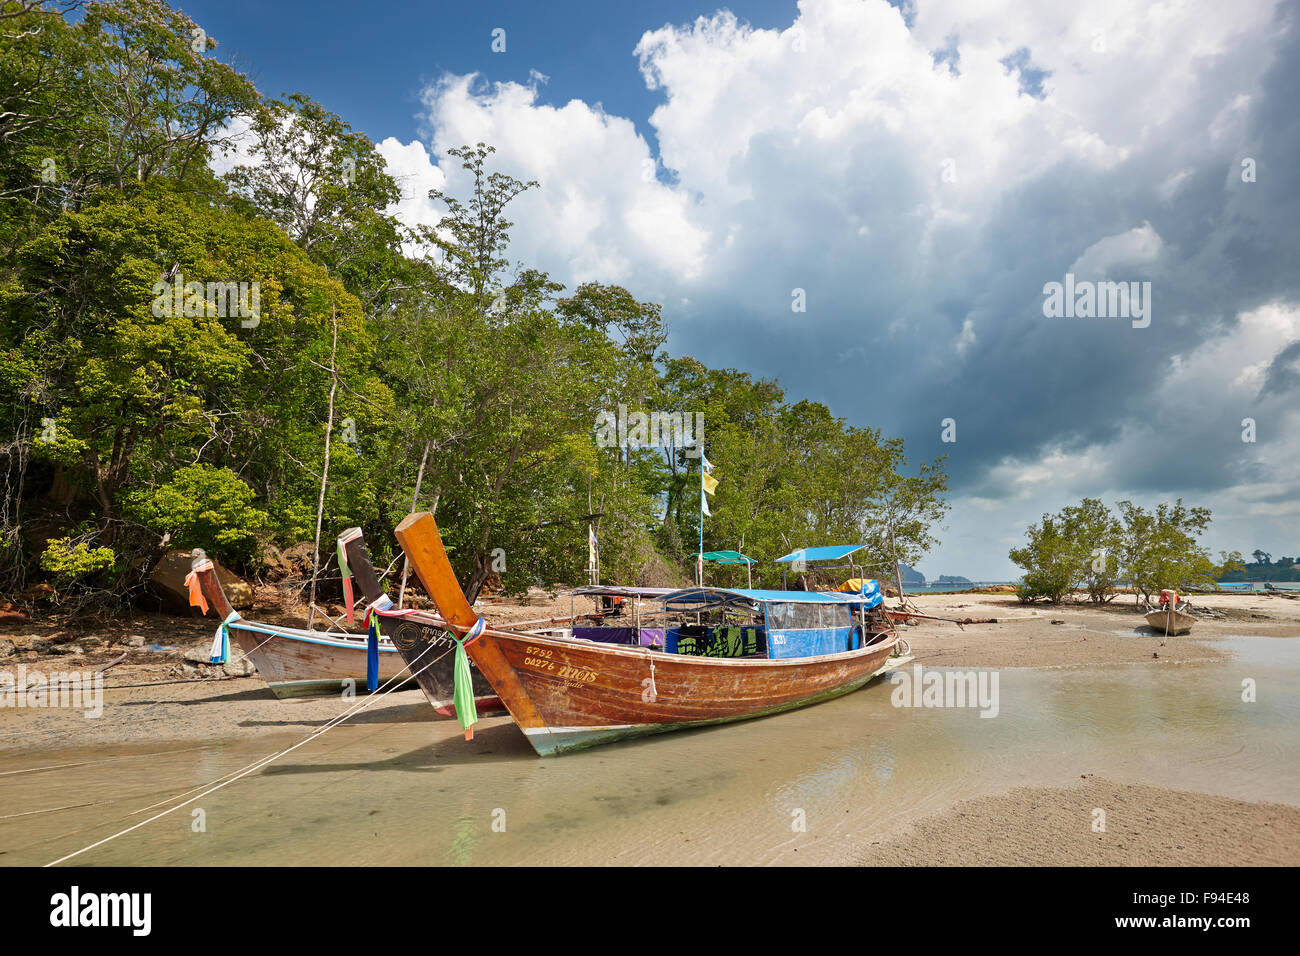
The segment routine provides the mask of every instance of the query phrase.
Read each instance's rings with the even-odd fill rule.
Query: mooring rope
[[[86,766],[91,766],[119,760],[159,756],[167,756],[172,754],[187,753],[205,749],[201,746],[197,746],[169,751],[119,754],[114,756],[57,765],[49,765],[5,771],[0,771],[0,776],[7,776]]]
[[[126,821],[140,811],[135,811],[113,819],[105,820],[40,838],[32,842],[11,847],[10,852],[24,851],[33,847],[47,846],[77,835],[103,829],[107,826],[116,825],[118,820]],[[122,803],[126,797],[115,797],[104,801],[100,801],[92,805],[97,806],[104,805],[109,806]],[[355,745],[356,741],[349,741],[340,745],[340,749]],[[382,733],[382,728],[362,739]]]
[[[171,807],[140,822],[44,865],[50,868],[112,841],[187,806],[208,795],[268,765],[322,735],[396,690],[399,685],[387,687],[402,675],[400,673],[385,683],[384,687],[355,704],[348,710],[327,722],[300,741],[279,752],[258,760],[240,770],[225,775],[228,779],[209,787],[190,799]],[[446,655],[444,654],[413,672],[412,677],[417,676]],[[420,654],[420,658],[435,646],[431,644]],[[176,795],[169,799],[185,795],[189,790]],[[404,670],[411,668],[409,663]]]
[[[126,816],[131,816],[148,811],[180,797],[198,790],[205,788],[221,781],[228,777],[254,765],[250,764],[243,768],[238,768],[205,783],[181,792],[174,794],[166,799],[151,805],[131,812]],[[390,683],[394,681],[406,682],[407,678],[402,676],[409,667],[408,665],[391,678],[371,696],[378,695]],[[441,659],[451,652],[449,648],[432,661],[420,668],[420,671],[410,675],[413,677],[420,672],[424,671],[438,663]],[[345,714],[326,722],[325,729],[329,729],[327,725],[334,721],[342,722],[350,714]],[[258,762],[254,760],[254,764]]]
[[[0,815],[0,820],[10,819],[20,817],[63,811],[63,810],[76,809],[101,805],[105,802],[98,803],[87,803],[37,810],[28,811],[4,815]]]

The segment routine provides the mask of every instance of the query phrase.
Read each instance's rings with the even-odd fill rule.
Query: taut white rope
[[[397,688],[395,684],[386,690],[382,688],[360,701],[342,714],[330,720],[302,740],[279,752],[254,762],[233,776],[227,774],[228,779],[209,788],[189,799],[127,828],[46,864],[45,868],[55,866],[114,840],[187,806],[208,795],[264,767],[322,735],[356,714],[366,709]],[[417,676],[442,657],[447,652],[413,672],[411,676]],[[422,656],[435,646],[430,644]],[[387,683],[391,684],[397,678],[391,678]]]

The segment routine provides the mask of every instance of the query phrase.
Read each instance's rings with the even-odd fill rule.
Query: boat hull
[[[382,634],[389,639],[394,649],[415,674],[415,681],[439,716],[451,718],[456,716],[454,704],[454,642],[446,636],[446,629],[408,616],[388,615],[380,613]],[[506,709],[496,691],[471,661],[471,674],[476,710],[481,713],[499,713]]]
[[[230,639],[253,664],[276,696],[283,699],[365,692],[367,669],[367,652],[365,639],[333,639],[316,632],[260,625],[245,627],[237,620],[229,626]],[[405,672],[405,663],[394,647],[381,643],[379,650],[379,678],[381,686]],[[409,677],[402,684],[410,684]]]
[[[792,658],[706,658],[572,639],[566,640],[485,627],[458,585],[432,515],[426,512],[407,515],[394,533],[444,621],[458,633],[476,636],[465,641],[468,654],[494,689],[536,752],[546,757],[624,738],[758,717],[823,701],[858,689],[886,668],[899,640],[893,631],[875,634],[864,647],[814,657]],[[398,649],[416,672],[422,644],[419,639]]]
[[[1172,636],[1176,636],[1189,633],[1193,625],[1198,619],[1188,614],[1177,611],[1170,613],[1163,610],[1152,610],[1145,615],[1146,623],[1153,629]]]
[[[830,700],[856,691],[875,678],[911,660],[911,656],[893,659],[855,680],[811,695],[741,713],[704,719],[592,727],[549,726],[542,728],[531,728],[524,731],[529,742],[540,756],[552,756],[626,739],[674,731],[711,726],[768,716]]]
[[[857,690],[886,669],[896,641],[892,638],[856,651],[796,660],[697,658],[577,640],[562,640],[490,630],[468,646],[469,652],[539,756],[552,756],[622,739],[755,718],[821,702]],[[427,650],[422,639],[396,642],[400,653],[411,663]]]

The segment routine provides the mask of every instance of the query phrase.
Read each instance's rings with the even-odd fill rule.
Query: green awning
[[[752,564],[757,562],[753,559],[748,557],[736,551],[715,551],[707,552],[702,555],[703,560],[721,564]]]

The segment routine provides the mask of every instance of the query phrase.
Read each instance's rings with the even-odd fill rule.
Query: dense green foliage
[[[1212,588],[1216,579],[1240,565],[1240,554],[1221,554],[1221,563],[1216,566],[1198,539],[1210,524],[1211,514],[1207,508],[1186,508],[1181,499],[1149,510],[1127,501],[1119,502],[1115,514],[1100,499],[1084,498],[1079,505],[1067,507],[1028,527],[1026,545],[1010,550],[1010,559],[1026,570],[1016,592],[1025,603],[1043,597],[1055,604],[1074,591],[1086,591],[1093,602],[1104,603],[1112,600],[1121,581],[1133,587],[1139,601],[1147,601],[1162,588]]]
[[[379,557],[392,553],[391,527],[413,506],[435,510],[470,598],[497,573],[506,589],[583,580],[588,520],[599,528],[603,580],[685,582],[699,544],[699,448],[643,441],[635,431],[601,442],[600,415],[620,409],[703,415],[705,449],[721,485],[704,528],[704,549],[739,548],[764,561],[802,545],[864,540],[879,572],[892,571],[894,556],[914,564],[933,543],[947,481],[939,463],[909,466],[901,441],[848,425],[816,402],[788,401],[778,383],[668,355],[660,307],[599,281],[568,291],[540,270],[509,260],[508,206],[534,184],[493,168],[493,149],[482,144],[451,151],[475,183],[470,196],[432,195],[447,207],[438,229],[408,229],[392,215],[400,190],[370,140],[301,94],[271,101],[213,54],[217,42],[160,0],[89,2],[77,17],[0,0],[0,433],[5,499],[0,518],[0,590],[13,593],[41,575],[117,599],[129,594],[167,547],[199,547],[245,570],[255,570],[267,548],[322,537],[322,555],[339,529],[360,524]],[[737,569],[721,569],[711,580],[740,580]],[[767,563],[758,579],[780,579]]]

